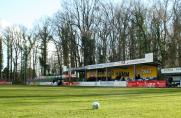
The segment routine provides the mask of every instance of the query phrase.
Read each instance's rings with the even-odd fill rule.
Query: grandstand
[[[166,85],[166,82],[164,81],[158,81],[156,80],[158,76],[158,64],[153,61],[153,53],[147,53],[149,54],[145,54],[145,57],[140,59],[129,60],[123,61],[114,62],[98,64],[90,65],[82,67],[76,68],[70,68],[65,72],[63,73],[70,74],[70,76],[67,75],[67,77],[71,78],[70,77],[73,72],[77,79],[75,83],[75,85],[86,86],[110,86],[131,87],[132,85],[135,87],[139,86],[140,87],[150,86],[151,87],[160,86],[155,84],[161,82],[161,86],[159,87],[162,87]],[[140,83],[138,81],[143,81],[145,82],[137,85],[136,84],[136,83]],[[131,81],[134,81],[132,84]],[[71,85],[74,85],[72,82]]]

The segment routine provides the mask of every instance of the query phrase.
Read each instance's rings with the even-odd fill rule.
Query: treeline
[[[29,79],[35,78],[37,74],[44,75],[57,75],[62,74],[62,70],[63,66],[72,67],[78,67],[91,64],[110,62],[139,58],[143,58],[145,53],[154,52],[154,61],[160,63],[162,67],[170,67],[181,66],[181,0],[157,0],[153,1],[137,0],[126,0],[121,3],[117,4],[113,2],[105,0],[69,0],[68,2],[64,1],[61,9],[52,17],[45,18],[37,23],[32,30],[29,30],[23,26],[19,25],[20,26],[15,25],[7,28],[3,31],[0,40],[0,52],[1,60],[0,58],[1,77],[10,80],[25,82]],[[50,54],[48,50],[49,49],[48,45],[51,41],[55,45],[56,51]],[[6,56],[5,64],[3,70],[2,62],[2,56]],[[4,44],[5,49],[1,47]],[[3,55],[3,51],[7,52]]]

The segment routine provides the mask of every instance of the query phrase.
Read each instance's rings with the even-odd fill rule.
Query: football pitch
[[[90,87],[51,87],[29,86],[0,86],[0,118],[181,118],[181,88],[112,88]],[[91,103],[97,100],[100,104],[100,109],[96,110],[92,110]]]

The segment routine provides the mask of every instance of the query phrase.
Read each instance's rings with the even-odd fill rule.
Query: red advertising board
[[[162,88],[166,87],[166,81],[164,80],[149,80],[151,81],[146,81],[146,87],[151,87]]]
[[[148,87],[161,88],[165,88],[166,86],[166,81],[164,80],[150,80],[146,81],[128,81],[127,83],[127,87]]]
[[[75,86],[79,85],[79,82],[63,82],[63,85],[66,86]]]
[[[7,85],[12,83],[5,80],[0,80],[0,85]]]

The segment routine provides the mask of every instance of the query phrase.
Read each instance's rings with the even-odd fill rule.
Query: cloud
[[[8,21],[1,19],[0,20],[0,28],[1,30],[6,28],[7,27],[11,25]]]

